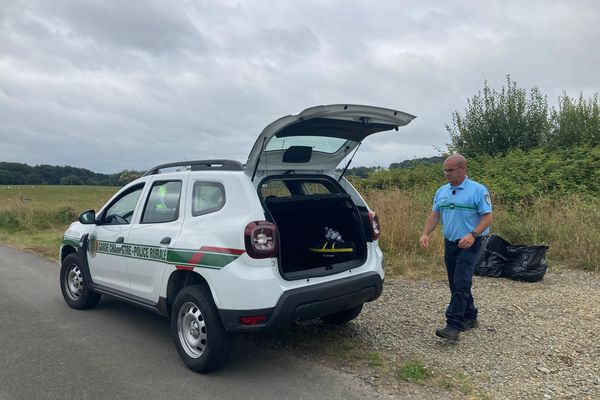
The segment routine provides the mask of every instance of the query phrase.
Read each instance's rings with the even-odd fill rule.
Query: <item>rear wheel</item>
[[[89,283],[84,277],[81,262],[79,258],[76,254],[71,254],[66,257],[61,266],[60,275],[60,285],[62,294],[67,304],[74,309],[85,309],[90,308],[96,305],[100,299],[101,295],[97,293],[92,292],[89,287]]]
[[[172,310],[171,323],[172,332],[177,350],[184,363],[191,369],[197,372],[210,372],[224,365],[228,358],[232,345],[232,335],[224,329],[208,287],[204,285],[187,286],[179,292],[175,299]]]
[[[356,318],[360,313],[364,304],[359,304],[361,305],[355,307],[327,315],[321,318],[325,322],[330,324],[339,325],[344,324]]]

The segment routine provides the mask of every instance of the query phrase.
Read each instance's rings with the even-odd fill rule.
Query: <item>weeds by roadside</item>
[[[558,265],[600,272],[600,243],[596,240],[600,235],[600,200],[577,195],[571,195],[563,198],[553,199],[541,197],[531,202],[506,205],[495,203],[493,232],[516,244],[547,244],[550,248],[547,255],[552,269]],[[65,228],[84,210],[101,207],[107,199],[117,191],[116,187],[56,186],[0,186],[0,242],[36,251],[49,257],[56,258],[58,246]],[[369,205],[378,213],[382,227],[380,245],[385,255],[386,273],[390,276],[402,276],[412,279],[445,279],[445,271],[443,267],[443,239],[438,229],[432,236],[431,248],[425,252],[418,248],[418,242],[424,221],[431,209],[432,193],[427,189],[405,189],[367,190],[364,194]]]
[[[430,378],[432,374],[431,370],[425,366],[421,361],[412,360],[407,362],[398,369],[395,374],[396,379],[400,381],[407,381],[419,383],[426,379]]]
[[[546,244],[550,247],[547,255],[551,267],[561,266],[600,272],[600,243],[596,240],[600,235],[600,199],[573,195],[556,199],[541,197],[532,202],[506,205],[494,203],[494,223],[490,232],[498,234],[514,244]],[[425,219],[431,211],[432,193],[416,189],[408,190],[390,189],[366,192],[366,199],[371,207],[378,213],[382,227],[380,245],[386,257],[387,272],[393,275],[400,275],[410,278],[443,278],[445,273],[443,267],[443,239],[438,228],[432,237],[430,250],[423,251],[417,247]]]

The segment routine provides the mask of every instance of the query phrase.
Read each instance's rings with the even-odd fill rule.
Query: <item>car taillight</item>
[[[376,213],[372,211],[369,211],[369,219],[371,226],[371,230],[372,238],[373,240],[377,240],[381,233],[380,226]]]
[[[277,249],[277,232],[276,225],[267,221],[253,221],[246,225],[244,232],[246,253],[251,257],[259,259],[262,258],[269,258],[275,256]]]

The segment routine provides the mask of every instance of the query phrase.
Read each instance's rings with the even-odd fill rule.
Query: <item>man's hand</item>
[[[429,241],[429,236],[434,230],[438,222],[439,218],[439,212],[433,210],[426,220],[422,235],[419,242],[422,249],[428,249],[430,244]]]
[[[470,233],[469,233],[461,239],[458,244],[459,248],[463,249],[467,249],[471,247],[475,241],[475,237]]]
[[[422,249],[427,249],[429,246],[429,235],[423,234],[420,239],[420,245]]]

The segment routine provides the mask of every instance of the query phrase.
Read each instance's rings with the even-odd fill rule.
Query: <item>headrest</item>
[[[298,146],[290,146],[284,153],[282,158],[282,162],[289,163],[305,163],[311,160],[312,154],[312,147],[308,146],[302,146],[296,145]]]
[[[167,192],[164,199],[166,207],[172,209],[177,208],[179,200],[179,193],[177,192]]]

